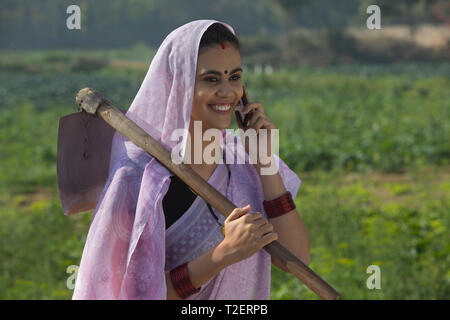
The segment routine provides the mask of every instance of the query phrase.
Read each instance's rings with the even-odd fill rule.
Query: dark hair
[[[230,42],[235,46],[238,51],[240,51],[240,47],[239,40],[227,27],[220,23],[214,23],[205,31],[201,39],[199,47],[199,52],[203,48],[209,47],[214,44],[220,45],[220,43],[225,41]]]

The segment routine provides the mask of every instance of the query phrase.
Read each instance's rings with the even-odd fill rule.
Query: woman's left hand
[[[272,134],[271,129],[276,129],[276,128],[272,121],[265,115],[263,107],[260,102],[249,102],[244,108],[242,113],[244,117],[248,112],[253,111],[253,113],[250,119],[247,127],[244,127],[239,116],[236,115],[237,122],[240,129],[241,129],[245,132],[250,129],[256,130],[256,141],[251,141],[252,143],[256,143],[257,159],[256,161],[252,159],[254,166],[258,169],[262,166],[269,166],[273,158],[272,142],[271,139]],[[261,162],[260,152],[260,148],[261,142],[267,146],[266,152],[262,155],[265,161]],[[241,139],[243,143],[245,142],[245,149],[247,153],[250,157],[249,148],[249,142],[243,140],[241,135]],[[260,129],[267,129],[267,135],[263,136],[260,133]],[[270,157],[270,161],[268,164],[267,161]],[[267,141],[260,141],[265,140]]]

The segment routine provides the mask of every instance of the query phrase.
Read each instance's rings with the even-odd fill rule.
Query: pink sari
[[[162,200],[168,189],[171,173],[150,155],[116,132],[113,142],[109,172],[109,176],[94,212],[78,272],[73,299],[166,299],[165,271],[194,258],[223,240],[220,230],[212,219],[203,199],[197,198],[188,211],[166,231]],[[154,138],[171,150],[179,142],[170,140],[171,133],[178,128],[188,129],[193,96],[199,42],[205,30],[217,20],[197,20],[181,26],[168,35],[160,47],[152,62],[148,72],[127,114],[133,120]],[[216,276],[202,286],[202,290],[188,299],[268,299],[270,292],[270,257],[263,249],[251,257],[224,269]],[[229,181],[226,167],[223,163],[218,165],[209,182],[240,208],[251,203],[252,212],[265,212],[262,205],[264,198],[260,179],[253,165],[247,163],[229,165],[231,177]],[[276,156],[279,161],[279,171],[286,188],[295,197],[301,181],[286,165],[283,161]],[[233,149],[223,141],[222,150],[236,154],[245,152],[237,137],[238,143]],[[226,219],[217,212],[216,213],[222,223]],[[182,146],[181,157],[184,156],[186,146]],[[222,23],[234,32],[231,27]],[[223,138],[227,135],[224,129]]]

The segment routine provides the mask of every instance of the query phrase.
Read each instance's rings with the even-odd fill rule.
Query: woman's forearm
[[[225,256],[223,252],[220,244],[213,248],[212,248],[193,260],[188,263],[188,267],[190,278],[192,283],[195,288],[200,288],[202,285],[215,276],[223,269],[229,265]],[[167,300],[179,300],[181,299],[176,292],[173,286],[170,276],[170,270],[166,274],[167,296]]]
[[[280,175],[278,171],[274,174],[268,175],[261,174],[261,168],[268,167],[270,165],[255,165],[256,171],[258,172],[261,182],[264,194],[264,197],[266,201],[272,200],[282,195],[287,191]],[[273,163],[275,160],[272,156],[270,163]]]
[[[310,242],[308,233],[306,227],[296,209],[290,212],[278,217],[269,220],[278,234],[278,240],[308,266],[310,262]],[[264,197],[267,201],[272,200],[282,195],[287,192],[285,186],[279,173],[271,175],[260,175],[260,177],[264,193]],[[289,272],[278,261],[272,260],[275,265],[284,271]],[[256,171],[260,172],[259,167]]]

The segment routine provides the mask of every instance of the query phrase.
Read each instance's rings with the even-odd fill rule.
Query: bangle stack
[[[267,215],[269,219],[277,217],[289,212],[295,209],[297,207],[296,206],[292,198],[292,196],[290,192],[286,192],[286,193],[275,199],[268,201],[263,201],[263,205]]]
[[[200,288],[196,289],[193,285],[190,278],[189,273],[187,266],[187,262],[181,265],[170,271],[170,277],[174,288],[178,295],[183,299],[184,299],[191,295],[200,291]]]

